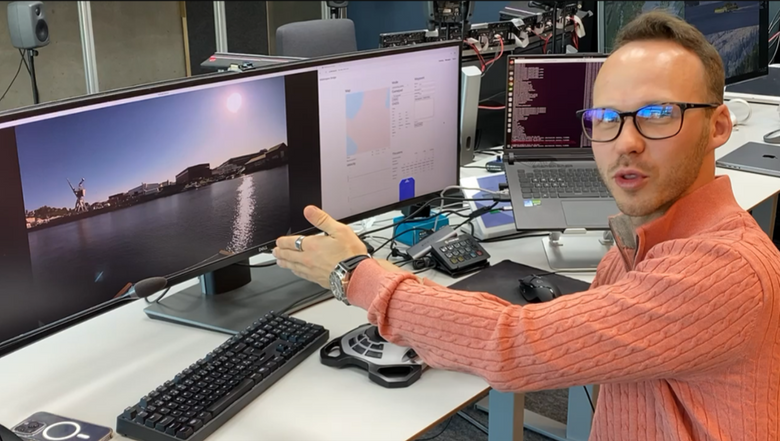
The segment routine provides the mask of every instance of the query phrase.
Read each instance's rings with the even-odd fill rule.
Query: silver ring
[[[302,246],[303,239],[307,236],[302,235],[298,237],[295,242],[295,247],[297,251],[301,252],[303,251]]]

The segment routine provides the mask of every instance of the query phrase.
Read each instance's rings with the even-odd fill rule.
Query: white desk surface
[[[127,407],[223,342],[226,335],[149,319],[143,312],[145,302],[137,301],[75,326],[0,359],[0,423],[10,427],[36,411],[46,411],[114,428],[116,417]],[[364,372],[352,369],[339,370],[321,365],[315,353],[278,382],[211,436],[212,440],[400,440],[412,438],[487,391],[487,382],[471,375],[435,370],[427,370],[418,382],[409,388],[390,390],[371,383]],[[334,338],[366,322],[365,312],[355,307],[348,307],[334,300],[328,300],[295,314],[299,318],[321,324],[330,330],[330,337]],[[495,263],[508,259],[544,269],[548,267],[539,237],[484,244]],[[780,191],[780,179],[719,169],[719,173],[731,175],[739,204],[748,209]],[[720,149],[718,157],[748,141],[759,141],[762,135],[780,125],[774,106],[753,105],[753,116],[747,125],[738,128],[727,145]],[[441,273],[430,272],[425,275],[443,285],[454,281]],[[570,275],[590,283],[593,274],[579,273]],[[182,288],[196,284],[194,279],[173,289],[170,295]],[[478,174],[480,170],[464,169],[464,176]]]

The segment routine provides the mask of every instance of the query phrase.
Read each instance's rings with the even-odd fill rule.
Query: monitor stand
[[[167,296],[158,303],[153,303],[144,310],[149,318],[231,334],[236,334],[270,311],[281,313],[291,313],[332,297],[330,291],[296,276],[290,271],[275,265],[261,268],[248,267],[250,261],[246,260],[236,264],[199,276],[199,284]]]

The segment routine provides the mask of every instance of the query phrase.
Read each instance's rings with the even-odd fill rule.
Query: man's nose
[[[645,148],[645,143],[646,139],[640,134],[636,127],[632,118],[627,118],[624,123],[620,134],[614,144],[615,148],[620,155],[628,155],[632,153],[638,154],[643,152]]]

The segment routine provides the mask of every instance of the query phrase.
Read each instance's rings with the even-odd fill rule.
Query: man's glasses
[[[704,108],[715,108],[720,104],[694,103],[660,103],[645,106],[633,112],[622,112],[609,108],[595,108],[576,111],[582,123],[583,130],[587,138],[594,142],[609,142],[615,140],[621,133],[626,117],[631,117],[638,132],[647,139],[658,140],[670,138],[678,134],[682,128],[685,111],[689,109]]]

